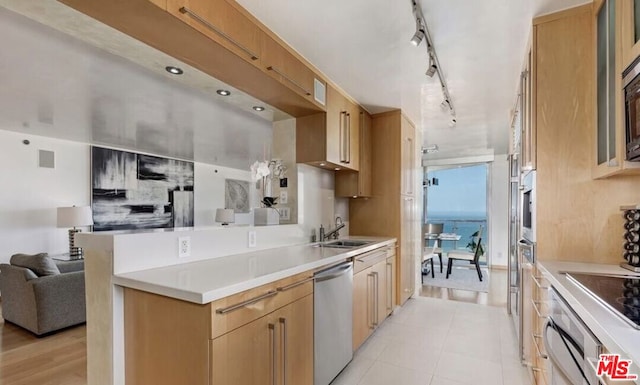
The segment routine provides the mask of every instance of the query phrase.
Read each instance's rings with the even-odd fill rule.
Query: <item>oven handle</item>
[[[584,354],[583,350],[571,336],[563,329],[555,323],[551,317],[548,317],[543,329],[543,341],[547,355],[551,360],[554,365],[569,382],[571,379],[558,359],[548,341],[548,329],[550,328],[557,332],[574,363],[579,370],[583,379],[588,383],[590,382],[587,378],[581,365],[579,365],[578,361],[569,347],[568,342],[579,352],[584,360]]]

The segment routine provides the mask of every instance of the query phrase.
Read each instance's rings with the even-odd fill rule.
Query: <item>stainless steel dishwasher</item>
[[[314,385],[328,385],[342,370],[351,360],[353,355],[352,342],[352,318],[353,262],[340,264],[318,272],[314,276]]]

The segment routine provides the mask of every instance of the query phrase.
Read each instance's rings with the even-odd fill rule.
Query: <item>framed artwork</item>
[[[194,167],[193,162],[184,161],[134,153],[130,152],[91,146],[91,188],[94,231],[144,229],[183,227],[192,227],[194,222]]]
[[[235,213],[250,213],[250,182],[241,180],[227,179],[225,181],[225,208],[229,209],[233,209]]]

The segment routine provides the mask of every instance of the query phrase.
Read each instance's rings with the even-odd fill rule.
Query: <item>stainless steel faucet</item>
[[[339,230],[346,226],[345,225],[341,218],[342,217],[337,216],[335,221],[335,225],[336,227],[334,229],[327,232],[324,235],[321,239],[321,241],[324,241],[333,237],[333,239],[338,239],[339,237]]]

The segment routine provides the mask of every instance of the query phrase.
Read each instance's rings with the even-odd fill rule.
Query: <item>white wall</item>
[[[1,183],[0,204],[0,263],[6,263],[12,254],[20,252],[27,253],[47,252],[52,253],[60,253],[68,251],[68,236],[67,229],[57,229],[56,224],[56,206],[88,205],[90,201],[89,179],[90,175],[89,165],[90,147],[84,144],[16,133],[7,131],[0,131],[0,179]],[[40,149],[55,151],[55,169],[38,168],[38,153]],[[21,142],[26,138],[32,143],[26,146]]]
[[[56,224],[56,208],[60,206],[85,205],[90,204],[90,147],[86,144],[0,130],[0,178],[3,187],[0,202],[0,263],[7,263],[12,254],[46,252],[53,254],[68,252],[67,229],[57,229]],[[326,227],[333,227],[336,202],[334,195],[334,181],[333,172],[302,165],[291,173],[301,180],[298,197],[300,214],[299,223],[304,233],[304,240],[309,238],[312,229],[322,224]],[[209,226],[220,226],[214,222],[215,209],[224,207],[224,182],[225,178],[245,180],[250,180],[250,170],[238,170],[195,162],[194,167],[195,180],[194,199],[195,211],[194,223],[196,227]],[[38,168],[38,149],[43,149],[55,152],[55,169]],[[348,200],[338,200],[338,214],[348,222]],[[252,214],[236,214],[236,225],[252,224]],[[258,194],[251,183],[251,195],[252,207],[258,207]],[[26,138],[32,143],[27,146],[21,142]],[[341,232],[348,235],[348,228]]]
[[[495,157],[494,161],[490,163],[489,174],[489,192],[488,196],[489,204],[489,216],[490,220],[489,225],[490,247],[489,251],[492,266],[499,266],[506,267],[508,262],[508,248],[509,208],[508,204],[509,182],[509,163],[506,155]]]

